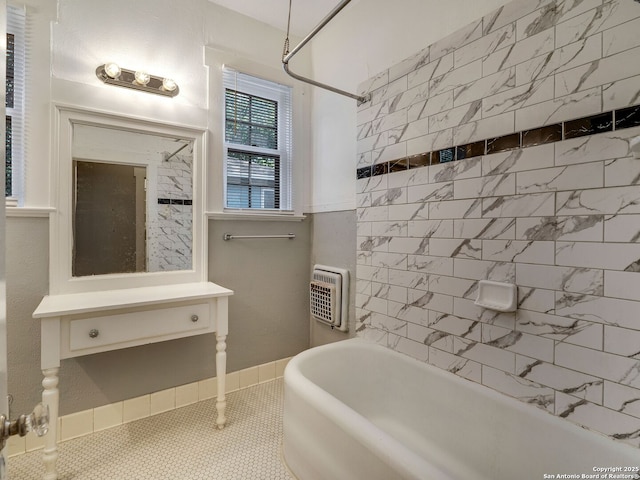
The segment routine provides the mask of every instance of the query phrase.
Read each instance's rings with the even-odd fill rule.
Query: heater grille
[[[319,320],[335,325],[336,319],[335,305],[336,303],[335,285],[328,284],[323,282],[313,281],[311,284],[310,294],[311,292],[311,312],[313,316]]]
[[[316,265],[313,272],[312,280],[310,284],[310,305],[311,315],[316,319],[331,326],[333,328],[337,328],[343,331],[347,331],[347,310],[346,299],[348,299],[348,271],[341,269]]]

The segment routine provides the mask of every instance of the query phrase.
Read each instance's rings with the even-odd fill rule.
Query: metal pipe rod
[[[283,63],[283,67],[286,73],[292,77],[299,80],[310,84],[333,92],[339,94],[349,97],[358,101],[358,105],[368,102],[370,98],[369,96],[365,97],[355,94],[327,85],[297,74],[291,71],[288,63]]]
[[[284,55],[282,61],[285,72],[292,77],[296,79],[350,98],[357,100],[359,105],[367,102],[371,99],[371,95],[363,96],[351,93],[325,84],[297,74],[291,71],[288,63],[299,50],[305,45],[352,0],[342,0],[298,45]]]
[[[345,7],[352,0],[343,0],[323,19],[322,19],[318,25],[295,47],[283,58],[283,62],[286,63],[305,45]]]
[[[226,241],[234,239],[294,239],[296,234],[291,233],[283,235],[233,235],[226,232],[223,236],[223,240]]]
[[[190,145],[190,142],[188,142],[181,147],[172,154],[169,155],[164,158],[164,161],[168,161],[169,160],[176,155],[185,148]]]

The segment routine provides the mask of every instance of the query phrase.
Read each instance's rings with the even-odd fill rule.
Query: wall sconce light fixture
[[[96,68],[96,76],[102,81],[107,84],[119,86],[157,94],[172,97],[176,96],[179,92],[179,88],[175,81],[171,79],[154,76],[142,71],[134,71],[122,68],[114,63],[107,63]]]

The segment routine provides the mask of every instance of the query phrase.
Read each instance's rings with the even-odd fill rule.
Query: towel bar
[[[291,233],[283,235],[234,235],[229,233],[225,233],[222,239],[226,241],[234,239],[260,239],[279,238],[294,239],[296,234]]]

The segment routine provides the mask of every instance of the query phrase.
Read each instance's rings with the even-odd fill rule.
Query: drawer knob
[[[198,315],[194,314],[191,317],[191,321],[195,323],[195,321],[196,323],[199,319]]]
[[[97,338],[99,335],[99,330],[97,329],[91,329],[89,333],[89,337],[92,338]]]

